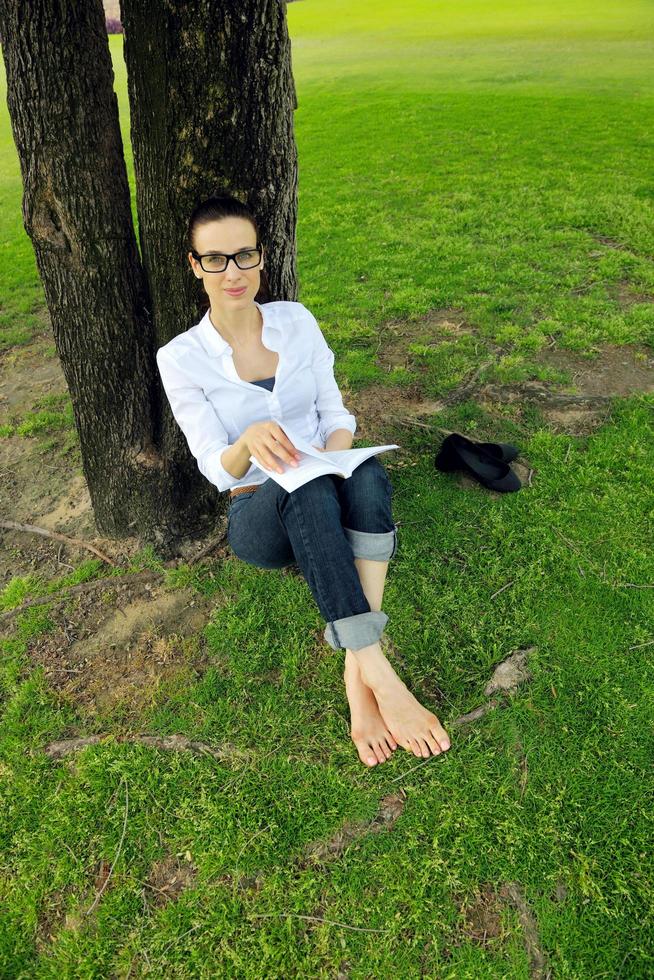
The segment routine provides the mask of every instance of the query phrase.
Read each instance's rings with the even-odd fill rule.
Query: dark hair
[[[256,218],[248,206],[236,198],[228,195],[221,195],[211,197],[198,204],[193,210],[188,222],[186,237],[187,249],[191,251],[195,250],[194,241],[194,235],[197,227],[215,220],[231,217],[243,218],[251,223],[254,228],[257,242],[260,243],[260,233]],[[265,267],[260,273],[261,278],[260,287],[255,298],[256,302],[263,303],[270,302],[270,287]],[[199,311],[203,315],[209,307],[209,299],[200,280],[201,295],[199,299]]]

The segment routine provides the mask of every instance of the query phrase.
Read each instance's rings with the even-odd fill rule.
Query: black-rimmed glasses
[[[261,249],[258,245],[256,248],[243,250],[236,253],[230,254],[210,252],[200,255],[192,249],[191,253],[196,260],[199,261],[203,271],[211,273],[217,273],[224,272],[227,268],[229,260],[233,259],[237,267],[242,270],[254,268],[260,264],[261,260]]]

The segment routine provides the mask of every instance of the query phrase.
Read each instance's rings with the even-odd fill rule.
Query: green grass
[[[188,586],[216,602],[205,631],[209,662],[203,675],[166,680],[136,723],[121,723],[120,711],[91,721],[49,687],[42,670],[30,666],[29,644],[59,621],[48,605],[28,609],[2,641],[0,675],[0,974],[41,978],[127,976],[181,977],[332,977],[527,978],[529,965],[517,911],[504,907],[501,935],[478,943],[467,933],[458,908],[481,888],[517,880],[525,890],[553,978],[645,978],[654,972],[651,764],[653,692],[654,397],[639,395],[614,402],[608,422],[588,438],[554,434],[535,408],[521,422],[491,420],[471,401],[433,418],[433,430],[402,430],[396,440],[411,452],[409,468],[388,457],[401,543],[390,570],[383,604],[406,682],[448,722],[481,703],[492,668],[513,650],[533,646],[531,683],[469,730],[453,732],[453,750],[421,767],[405,752],[371,772],[361,767],[349,740],[341,658],[320,642],[323,623],[303,580],[228,560],[181,569],[166,578],[168,588]],[[316,313],[337,353],[337,376],[353,385],[410,382],[412,371],[381,372],[373,363],[379,326],[389,320],[417,320],[430,309],[456,309],[475,331],[434,352],[418,335],[410,350],[433,395],[448,390],[499,345],[498,378],[542,377],[532,358],[547,340],[587,352],[600,343],[652,342],[653,249],[651,6],[644,3],[405,3],[347,4],[309,0],[288,6],[299,101],[296,122],[300,159],[299,263],[302,300]],[[0,124],[1,243],[12,259],[0,274],[3,346],[28,344],[43,321],[43,296],[20,217],[20,181],[5,109]],[[519,444],[534,471],[533,487],[498,498],[433,470],[438,426]],[[58,763],[43,756],[44,743],[71,735],[124,730],[185,736],[250,751],[247,761],[229,762],[108,741]],[[391,830],[363,835],[324,867],[305,860],[307,845],[333,836],[347,822],[372,820],[385,794],[405,792],[405,810]],[[175,901],[157,910],[144,883],[153,864],[169,854],[194,864],[196,879]],[[56,582],[17,577],[0,592],[0,611],[103,572],[90,560]],[[66,400],[46,404],[2,432],[37,438],[69,420]],[[100,860],[112,862],[123,839],[110,885],[89,917]],[[127,105],[119,37],[110,41],[124,127]],[[146,548],[133,567],[158,568],[158,557]],[[624,284],[643,299],[624,304]]]

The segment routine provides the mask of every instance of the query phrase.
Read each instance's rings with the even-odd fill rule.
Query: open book
[[[264,466],[251,455],[249,460],[256,465],[265,473],[279,484],[289,493],[319,476],[331,474],[349,478],[355,469],[371,456],[400,447],[396,444],[325,452],[321,452],[285,426],[280,424],[289,440],[297,450],[300,456],[297,467],[280,460],[283,472],[279,473]]]

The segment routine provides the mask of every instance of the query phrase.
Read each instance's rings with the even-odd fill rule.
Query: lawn
[[[439,407],[416,423],[383,430],[403,451],[384,460],[393,483],[400,547],[390,567],[383,605],[399,674],[452,732],[452,750],[425,763],[398,749],[391,761],[366,771],[349,740],[341,656],[321,642],[323,624],[306,585],[298,576],[250,568],[230,555],[170,569],[148,548],[116,571],[162,570],[166,596],[183,590],[208,613],[193,637],[149,635],[150,646],[174,666],[138,700],[111,698],[94,707],[53,678],[36,653],[58,643],[61,615],[84,617],[75,603],[36,605],[2,622],[0,686],[0,976],[14,978],[132,977],[559,978],[622,980],[654,976],[654,887],[652,782],[654,687],[654,393],[623,385],[599,419],[577,428],[531,400],[447,399],[481,367],[477,382],[503,390],[540,383],[568,392],[575,381],[564,365],[626,364],[651,367],[654,346],[653,9],[647,2],[418,2],[304,0],[287,6],[298,98],[300,299],[315,313],[336,354],[336,375],[349,398],[391,398],[415,389]],[[0,241],[8,257],[0,273],[0,350],[5,364],[44,334],[44,298],[20,214],[21,184],[3,93],[0,123]],[[518,444],[531,477],[520,493],[499,495],[434,469],[433,458],[442,429]],[[35,395],[34,410],[6,419],[0,442],[21,439],[79,473],[70,411],[44,413]],[[107,574],[103,562],[65,553],[76,564],[64,575],[19,574],[0,590],[0,611]],[[527,651],[528,678],[481,717],[463,724],[456,719],[489,701],[484,691],[495,667],[515,651]],[[127,97],[121,37],[110,37],[124,140],[128,146]],[[163,749],[131,737],[182,735],[223,754]],[[53,741],[99,733],[109,737],[57,760],[43,750]],[[384,362],[392,329],[403,331],[403,363]]]

